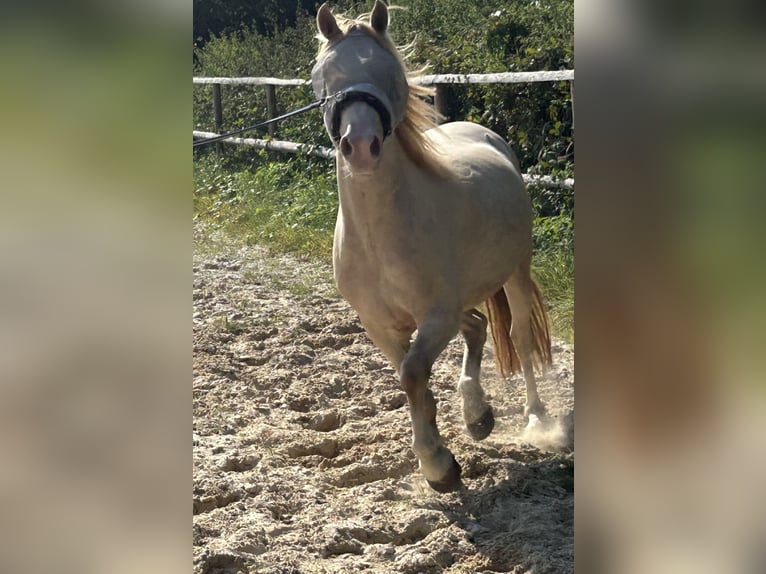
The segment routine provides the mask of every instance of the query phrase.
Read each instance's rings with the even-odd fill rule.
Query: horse
[[[480,384],[481,360],[489,324],[499,370],[505,377],[521,371],[526,384],[525,417],[543,417],[546,409],[538,396],[534,368],[544,371],[551,362],[549,326],[542,295],[531,274],[533,212],[516,157],[507,142],[490,130],[470,122],[437,123],[439,116],[423,98],[433,91],[410,82],[404,58],[388,34],[389,15],[387,5],[377,0],[370,14],[354,19],[334,15],[324,3],[316,15],[320,48],[310,77],[315,94],[323,99],[323,121],[335,148],[339,205],[333,242],[333,272],[340,293],[356,311],[366,334],[394,366],[408,400],[412,430],[412,447],[429,486],[440,493],[462,489],[461,467],[441,438],[436,423],[436,402],[428,384],[433,363],[459,331],[466,342],[458,388],[467,433],[477,442],[489,436],[496,420]],[[477,309],[484,301],[489,319]]]

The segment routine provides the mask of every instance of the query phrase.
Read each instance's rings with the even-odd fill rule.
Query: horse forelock
[[[363,33],[373,39],[396,59],[406,77],[409,90],[403,119],[394,131],[407,156],[420,168],[441,179],[447,179],[453,176],[448,164],[443,158],[443,153],[435,143],[425,137],[424,132],[439,125],[440,114],[421,98],[434,96],[434,89],[410,82],[411,78],[424,72],[425,68],[409,71],[406,63],[407,53],[413,48],[413,42],[400,48],[396,46],[387,31],[381,35],[368,24],[370,13],[364,13],[355,18],[348,17],[343,14],[334,14],[337,24],[343,34],[331,41],[320,34],[315,35],[320,43],[317,56],[317,60],[334,46],[343,41],[349,34]]]

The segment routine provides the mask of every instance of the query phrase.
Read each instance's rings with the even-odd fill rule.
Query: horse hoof
[[[493,430],[495,421],[492,408],[488,407],[480,418],[476,421],[472,423],[468,423],[466,426],[467,432],[472,439],[478,441],[482,440],[488,436]]]
[[[547,413],[544,405],[538,402],[538,403],[531,405],[526,405],[524,409],[524,415],[525,419],[530,420],[530,415],[535,415],[538,419],[542,420],[546,420]]]
[[[446,475],[440,481],[435,481],[427,480],[430,487],[436,491],[441,493],[445,493],[457,491],[462,488],[461,475],[461,468],[453,456],[452,461],[452,465]]]

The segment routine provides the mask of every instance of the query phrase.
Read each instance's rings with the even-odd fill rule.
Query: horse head
[[[317,97],[326,97],[323,111],[325,126],[343,161],[354,171],[371,171],[377,166],[384,142],[405,116],[409,91],[405,69],[387,33],[388,23],[388,9],[383,2],[377,0],[367,22],[342,19],[340,25],[325,3],[317,12],[317,26],[324,43],[312,72],[312,85]]]

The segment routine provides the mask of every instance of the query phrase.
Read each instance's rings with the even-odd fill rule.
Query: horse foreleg
[[[400,373],[401,364],[406,354],[410,347],[410,337],[415,328],[407,328],[399,329],[386,327],[372,321],[361,319],[362,324],[365,330],[373,342],[381,351],[392,364],[398,373]]]
[[[418,327],[418,335],[403,360],[400,371],[401,384],[408,397],[413,435],[413,449],[419,460],[421,471],[431,487],[440,492],[447,492],[457,490],[462,486],[460,478],[461,468],[450,451],[444,446],[436,425],[436,402],[432,392],[428,387],[428,381],[433,363],[452,337],[457,333],[460,323],[460,314],[435,313],[428,316]]]
[[[486,339],[487,319],[483,314],[474,309],[463,314],[460,329],[465,341],[462,370],[458,386],[458,392],[462,399],[462,409],[467,432],[475,440],[482,440],[490,434],[494,426],[494,416],[491,406],[485,401],[484,393],[480,385],[480,373],[483,350]]]

